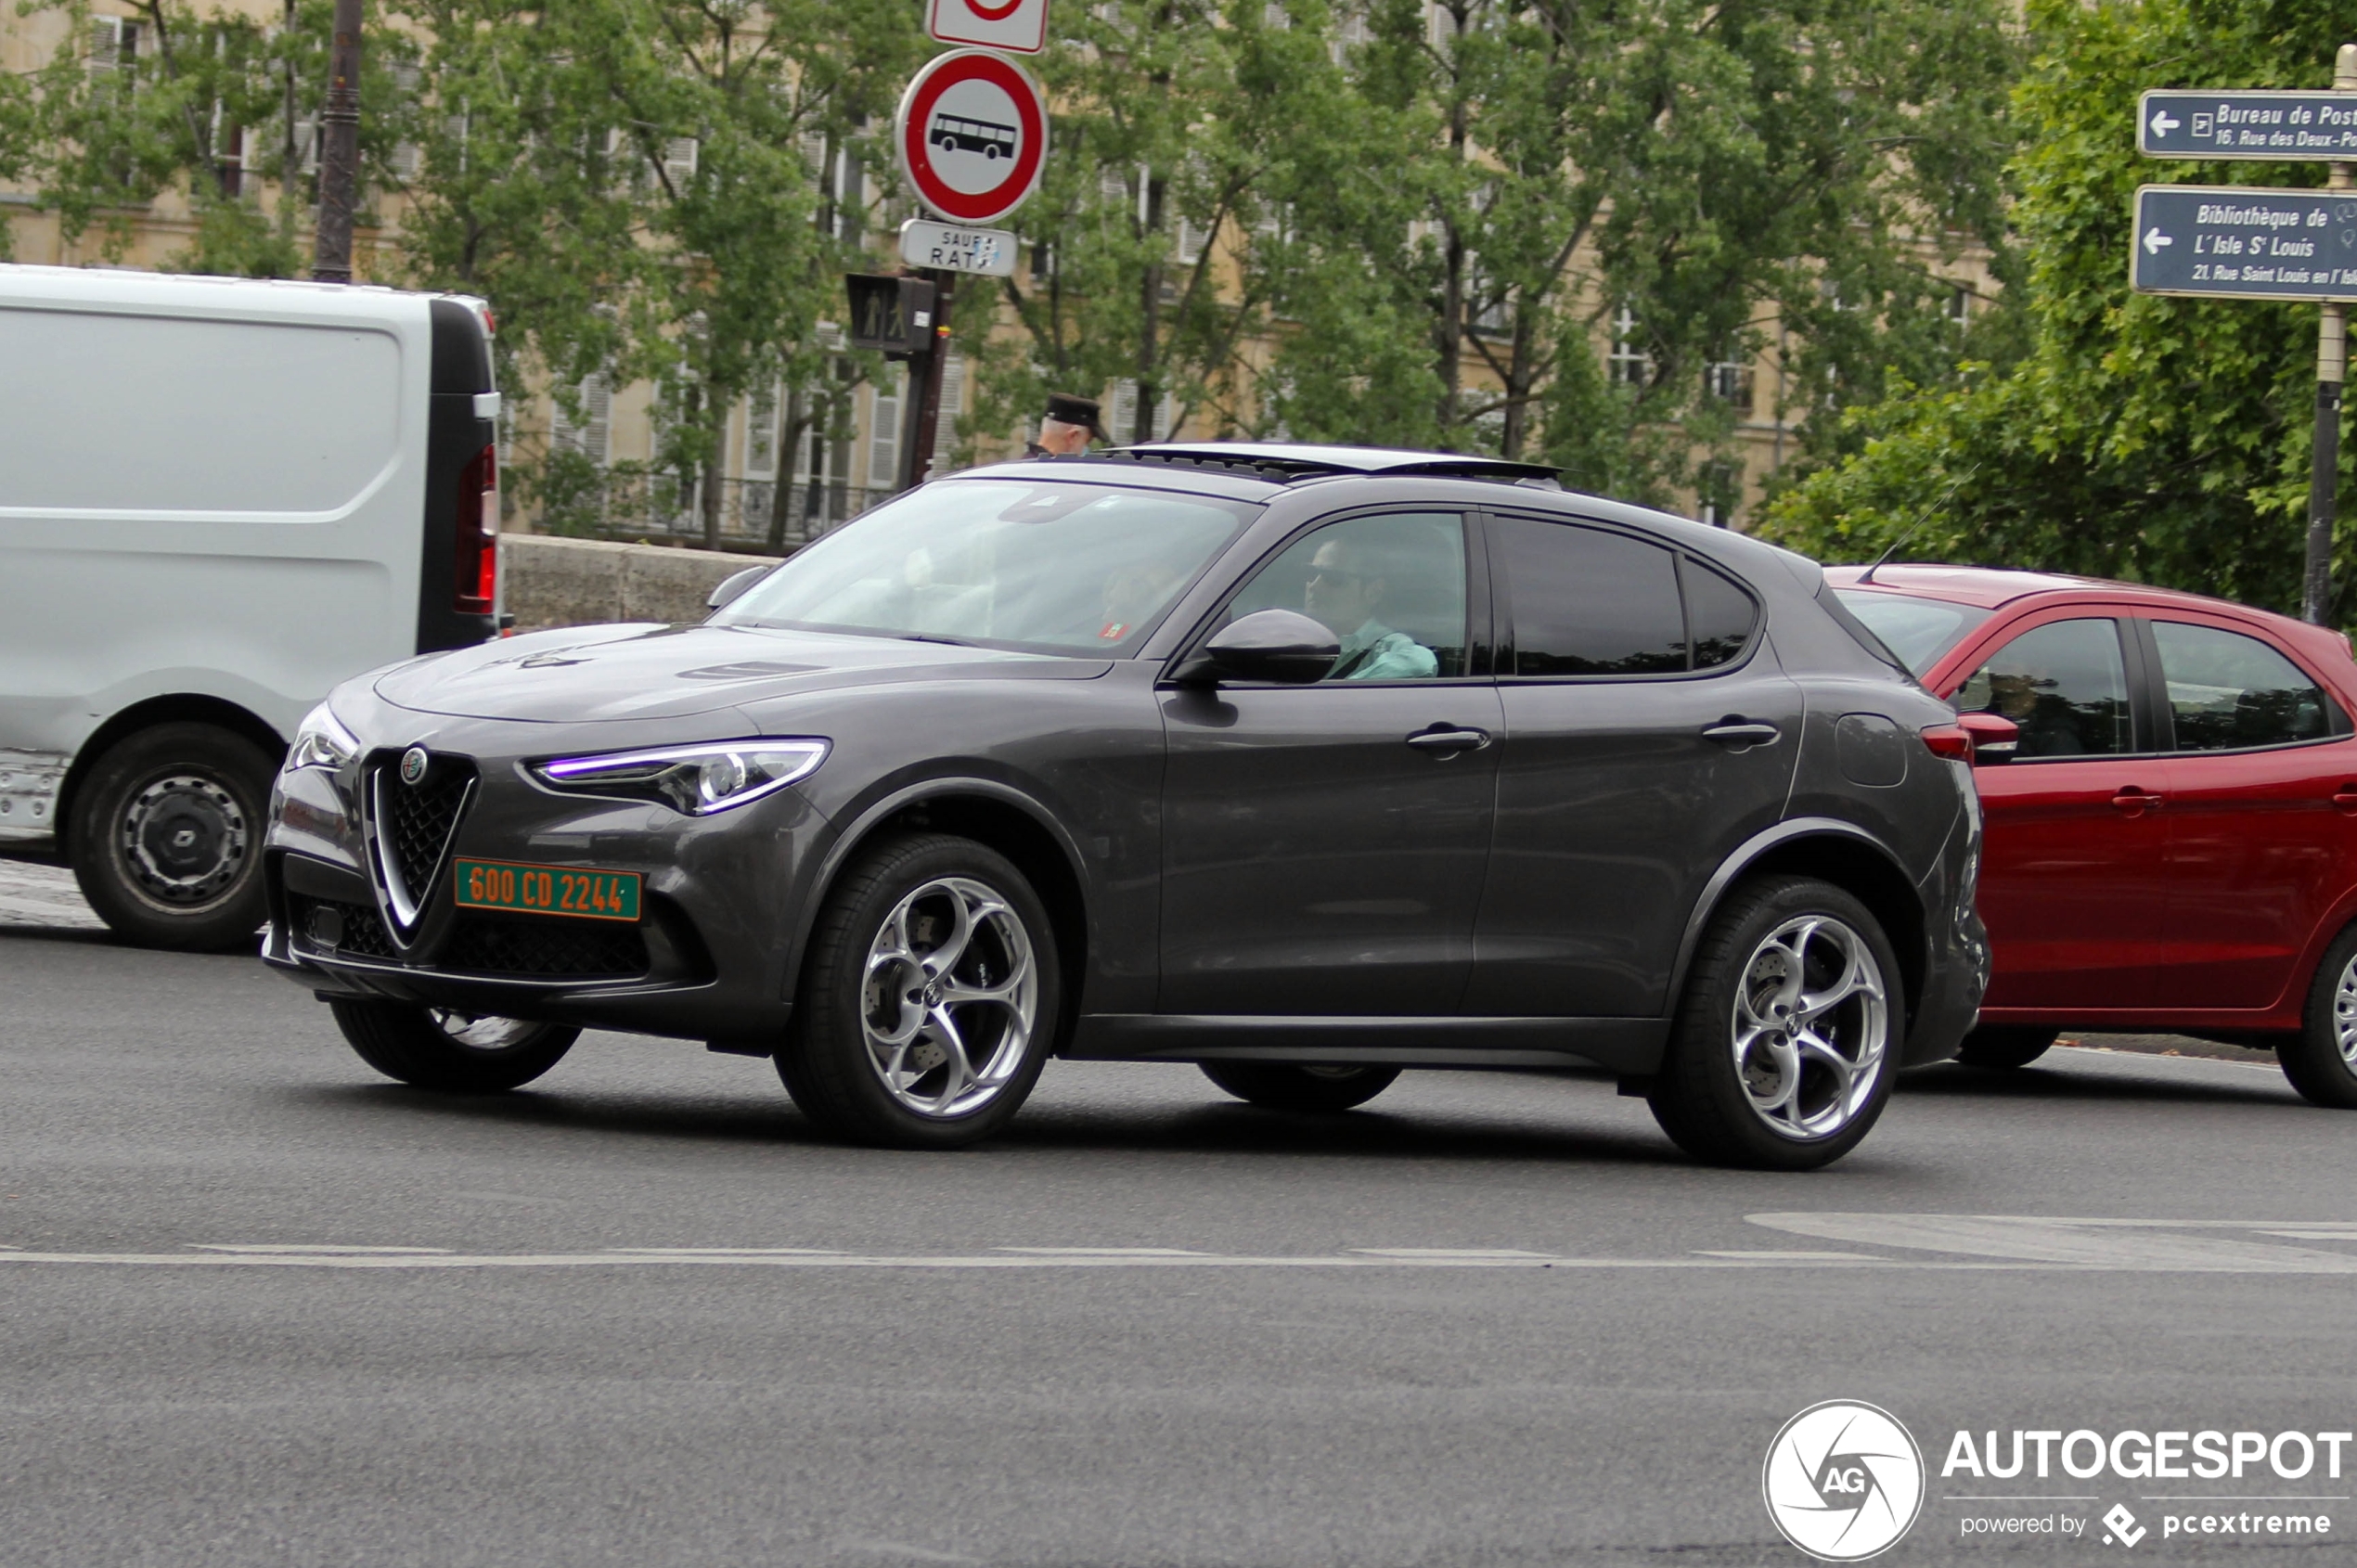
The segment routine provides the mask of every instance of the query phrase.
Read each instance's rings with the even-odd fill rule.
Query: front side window
[[[2157,621],[2151,623],[2173,720],[2177,751],[2225,751],[2286,744],[2325,738],[2335,730],[2336,709],[2322,689],[2285,656],[2256,637],[2189,623]]]
[[[1620,675],[1687,671],[1689,667],[1685,623],[1675,559],[1668,549],[1616,533],[1526,518],[1498,517],[1490,521],[1495,577],[1504,585],[1513,613],[1513,675],[1520,676]]]
[[[2133,748],[2128,689],[2116,622],[2108,618],[2064,620],[2037,627],[2012,639],[1968,677],[1952,700],[1957,711],[1996,713],[2014,721],[2021,731],[2016,759],[2127,753]]]
[[[1316,529],[1286,548],[1242,589],[1229,610],[1230,620],[1269,609],[1286,609],[1306,614],[1330,629],[1342,649],[1327,681],[1431,679],[1465,674],[1467,604],[1463,523],[1455,513],[1402,513],[1349,519]]]
[[[1257,505],[1203,496],[1039,481],[952,480],[927,484],[826,534],[712,618],[716,624],[748,623],[959,642],[1043,652],[1124,654],[1131,652],[1188,585],[1262,510]]]

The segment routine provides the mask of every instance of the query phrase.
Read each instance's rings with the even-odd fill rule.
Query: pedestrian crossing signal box
[[[936,290],[932,281],[898,275],[845,275],[850,308],[849,345],[857,349],[881,350],[889,359],[905,359],[926,351],[934,336]]]

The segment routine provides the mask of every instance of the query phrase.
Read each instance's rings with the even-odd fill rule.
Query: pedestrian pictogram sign
[[[1036,54],[1044,48],[1049,0],[929,0],[926,31],[931,37],[947,44],[974,45],[1016,53]]]
[[[1038,182],[1047,148],[1047,114],[1039,89],[1031,77],[1013,62],[980,49],[945,54],[921,70],[904,95],[898,109],[895,138],[904,173],[924,205],[954,224],[986,225],[1012,212],[1027,199]]]

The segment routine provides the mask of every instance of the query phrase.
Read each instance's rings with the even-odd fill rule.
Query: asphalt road
[[[1964,1537],[1968,1516],[2161,1510],[2153,1481],[1976,1483],[1938,1473],[1955,1430],[2355,1427],[2357,1119],[2304,1107],[2270,1065],[2068,1049],[2004,1077],[1944,1067],[1912,1075],[1874,1137],[1830,1172],[1783,1177],[1691,1167],[1608,1083],[1474,1073],[1413,1073],[1359,1113],[1303,1119],[1235,1105],[1187,1067],[1053,1064],[1011,1135],[981,1150],[923,1157],[818,1142],[761,1062],[666,1042],[593,1035],[539,1085],[497,1100],[442,1100],[379,1081],[341,1044],[324,1008],[249,959],[143,954],[76,928],[66,914],[0,910],[0,1561],[9,1564],[1474,1564],[1797,1562],[1761,1504],[1761,1458],[1788,1417],[1835,1396],[1874,1401],[1907,1423],[1933,1467],[1921,1520],[1884,1562],[2084,1560],[2099,1540]],[[2273,1546],[2267,1561],[2345,1561],[2357,1534],[2356,1484],[2321,1476],[2176,1486],[2178,1494],[2323,1497],[2331,1538]],[[2138,1559],[2261,1550],[2152,1530]],[[2078,1501],[1953,1501],[2009,1491]]]

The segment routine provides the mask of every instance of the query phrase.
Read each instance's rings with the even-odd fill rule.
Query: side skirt
[[[1075,1060],[1229,1060],[1369,1064],[1434,1068],[1552,1068],[1591,1066],[1623,1074],[1644,1075],[1658,1069],[1669,1027],[1668,1020],[1607,1018],[1442,1017],[1415,1018],[1293,1016],[1085,1014],[1063,1055]]]

